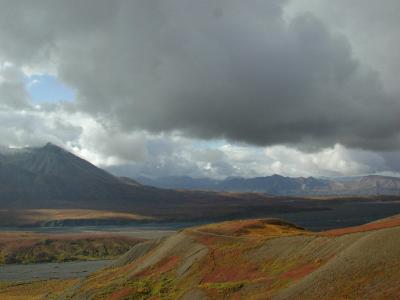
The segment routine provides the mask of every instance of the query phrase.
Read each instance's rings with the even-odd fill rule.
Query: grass
[[[124,221],[135,221],[149,219],[149,217],[143,216],[137,214],[120,212],[98,210],[80,209],[32,209],[28,210],[0,210],[0,226],[36,226],[50,222],[70,220],[105,220],[109,221],[111,220]]]

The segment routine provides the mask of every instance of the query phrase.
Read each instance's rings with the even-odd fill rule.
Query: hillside
[[[94,274],[69,290],[59,299],[182,299],[186,300],[207,299],[378,299],[396,299],[400,294],[400,217],[397,216],[362,226],[343,230],[312,233],[290,223],[273,219],[263,219],[225,222],[187,229],[161,241],[155,241],[136,245],[112,267]]]
[[[254,192],[272,195],[288,196],[293,195],[300,196],[323,195],[357,195],[361,196],[374,195],[400,195],[400,178],[394,177],[371,175],[361,177],[347,178],[343,179],[339,178],[325,178],[323,179],[311,177],[286,177],[275,174],[271,176],[248,178],[234,177],[221,180],[206,178],[192,178],[187,176],[179,177],[170,177],[152,178],[140,177],[136,179],[143,184],[163,188],[218,191],[235,192]]]

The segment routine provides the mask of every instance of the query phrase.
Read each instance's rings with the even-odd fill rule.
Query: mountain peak
[[[47,148],[45,147],[59,147],[54,144],[50,142],[49,142],[43,147]]]
[[[46,145],[39,149],[43,150],[55,152],[60,152],[60,151],[64,152],[68,152],[62,148],[61,147],[54,144],[50,142],[49,141]]]
[[[274,174],[269,177],[274,178],[281,178],[285,177],[281,175],[274,173],[276,174]]]

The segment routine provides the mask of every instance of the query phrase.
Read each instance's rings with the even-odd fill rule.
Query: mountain
[[[250,179],[243,178],[225,179],[219,185],[220,189],[225,191],[248,192],[260,192],[275,195],[303,195],[308,194],[312,191],[317,191],[322,190],[329,185],[329,181],[316,179],[312,177],[306,178],[301,177],[297,178],[284,177],[276,174],[275,175],[264,177],[248,178]]]
[[[400,294],[400,227],[400,215],[359,226],[320,232],[309,232],[293,224],[275,219],[264,219],[233,221],[206,225],[186,229],[162,240],[155,240],[136,245],[109,268],[102,270],[79,282],[67,291],[61,299],[178,299],[182,300],[231,299],[350,299],[397,299]]]
[[[105,171],[61,148],[52,144],[48,144],[43,147],[18,149],[1,149],[0,154],[0,214],[1,218],[12,216],[11,221],[17,218],[46,219],[48,223],[55,214],[48,209],[69,209],[73,211],[96,210],[133,213],[139,218],[146,217],[157,220],[180,220],[215,219],[248,216],[260,216],[267,213],[320,209],[310,204],[302,204],[289,206],[264,195],[254,194],[243,195],[200,191],[181,191],[145,186],[129,178],[119,178]],[[4,217],[3,210],[18,210],[17,213],[6,212]],[[29,211],[33,209],[43,209],[41,213]],[[85,215],[100,215],[89,211]],[[18,224],[24,224],[24,220],[18,220]],[[70,210],[67,215],[72,215]]]
[[[189,176],[178,176],[160,177],[153,179],[141,176],[141,177],[136,178],[136,181],[144,185],[155,186],[155,187],[173,189],[177,189],[200,190],[217,190],[219,185],[220,181],[209,178],[197,178],[195,179]]]
[[[27,148],[10,151],[3,151],[0,156],[0,208],[25,208],[82,207],[94,206],[105,209],[111,206],[106,202],[114,198],[122,204],[132,197],[132,190],[121,180],[101,169],[53,144],[38,148]]]
[[[358,181],[357,180],[355,185],[351,186],[360,191],[365,191],[365,193],[374,194],[392,194],[399,195],[400,185],[400,178],[394,177],[382,176],[371,175],[363,177]]]
[[[111,224],[116,218],[120,223],[132,220],[177,221],[222,220],[238,218],[262,217],[292,212],[331,210],[344,201],[367,200],[362,197],[348,199],[340,198],[327,201],[323,199],[299,199],[298,195],[319,195],[349,191],[356,195],[366,192],[370,194],[387,192],[396,193],[398,189],[398,179],[372,176],[360,178],[355,185],[350,181],[339,182],[312,178],[290,178],[277,175],[250,179],[236,178],[229,178],[223,181],[205,180],[200,181],[203,190],[166,189],[143,185],[133,179],[115,176],[53,144],[48,144],[44,147],[17,149],[1,149],[0,155],[0,226],[20,226],[40,223],[51,224]],[[370,202],[387,200],[391,201],[390,197],[379,196],[368,198]],[[187,177],[180,182],[196,182]],[[129,217],[121,217],[121,213],[129,213]],[[204,188],[211,185],[212,192]],[[242,193],[244,192],[261,192],[259,193]]]
[[[316,195],[320,196],[335,195],[356,195],[360,196],[367,195],[400,195],[400,178],[384,176],[372,175],[357,177],[352,177],[343,179],[339,178],[337,179],[325,178],[321,179],[312,177],[286,177],[275,174],[271,176],[250,178],[233,177],[222,180],[203,178],[198,179],[189,177],[169,177],[153,178],[153,179],[142,177],[137,178],[137,181],[147,185],[158,187],[179,189],[236,192],[252,192],[284,196],[307,196]]]

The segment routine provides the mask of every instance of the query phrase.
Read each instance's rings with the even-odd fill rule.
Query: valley
[[[324,0],[217,0],[0,0],[0,300],[400,300],[400,66],[400,1]]]
[[[278,195],[249,192],[191,190],[179,190],[159,188],[143,185],[131,179],[117,177],[103,170],[52,143],[43,147],[15,149],[10,152],[0,153],[0,226],[44,226],[93,225],[111,225],[153,222],[172,222],[213,221],[243,218],[265,217],[274,215],[326,211],[344,203],[356,202],[365,203],[391,203],[394,207],[399,199],[397,195],[376,194],[370,195],[306,195]],[[287,183],[294,180],[280,176],[272,176],[267,181],[273,181],[273,186],[282,191],[286,190]],[[396,180],[392,178],[376,177],[368,182],[376,187],[376,180],[380,180],[379,186],[391,187],[396,190]]]
[[[243,299],[320,299],[337,299],[341,297],[348,299],[359,299],[368,293],[375,295],[374,299],[386,299],[400,292],[395,288],[399,275],[395,266],[400,264],[397,244],[400,225],[399,214],[368,223],[347,227],[324,225],[327,230],[307,230],[293,223],[274,218],[229,221],[196,225],[192,223],[157,223],[134,226],[42,227],[31,227],[26,231],[2,232],[0,236],[2,241],[16,240],[18,247],[29,248],[29,244],[38,250],[46,251],[63,248],[66,253],[71,254],[70,242],[79,247],[90,244],[89,249],[95,249],[95,244],[105,246],[112,241],[129,241],[130,246],[111,256],[98,255],[90,258],[79,256],[68,262],[29,264],[13,264],[0,266],[0,299],[80,299],[125,299],[126,294],[135,299]],[[378,285],[381,289],[363,289],[365,281],[369,287]],[[324,285],[338,286],[336,290],[325,290]],[[315,288],[314,284],[319,284],[318,291],[311,294],[307,291]],[[345,268],[347,259],[352,261],[351,268]],[[42,289],[40,283],[49,286],[51,291]],[[303,215],[303,221],[310,217]]]
[[[255,190],[199,190],[170,189],[143,185],[131,179],[117,177],[54,145],[49,144],[44,147],[20,149],[0,156],[0,270],[0,299],[7,299],[194,299],[357,299],[371,293],[378,298],[392,297],[400,292],[395,288],[398,276],[396,266],[400,265],[397,240],[399,226],[400,198],[396,193],[349,194],[287,193],[285,184],[293,179],[274,176],[266,181],[283,181],[274,188],[281,190],[281,194]],[[366,185],[376,186],[376,180],[383,180],[385,187],[393,187],[392,191],[397,191],[397,185],[387,184],[387,178],[371,178]],[[324,286],[336,286],[336,290],[326,290]],[[350,269],[346,264],[347,260],[353,262]],[[377,274],[385,277],[377,281]],[[382,254],[386,254],[392,259],[388,260]]]

